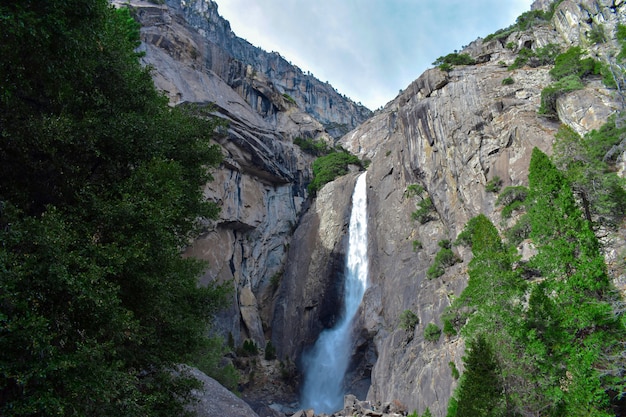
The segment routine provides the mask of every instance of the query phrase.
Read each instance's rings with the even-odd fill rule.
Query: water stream
[[[352,348],[351,337],[351,324],[360,304],[367,285],[368,268],[367,247],[367,217],[366,172],[358,177],[352,197],[352,209],[349,226],[349,240],[345,271],[344,296],[344,305],[340,319],[332,329],[327,329],[321,333],[313,348],[304,356],[303,360],[305,377],[301,394],[300,405],[303,409],[313,408],[317,414],[322,413],[330,414],[343,408],[344,384],[344,379],[350,360],[350,353]]]

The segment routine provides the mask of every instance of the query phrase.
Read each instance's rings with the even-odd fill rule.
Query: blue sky
[[[234,33],[269,52],[275,51],[304,71],[309,71],[321,81],[328,81],[341,93],[373,110],[387,103],[414,80],[440,56],[459,50],[477,38],[485,36],[513,23],[517,16],[530,9],[532,0],[217,0],[219,14],[228,20]]]

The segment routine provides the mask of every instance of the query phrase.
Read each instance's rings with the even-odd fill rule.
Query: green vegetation
[[[412,332],[415,328],[419,322],[417,315],[412,311],[407,309],[402,312],[399,317],[399,328],[403,329],[403,330]]]
[[[523,186],[511,186],[505,188],[499,195],[495,205],[500,205],[504,206],[500,215],[504,218],[510,218],[513,212],[523,209],[528,192],[527,188]]]
[[[545,24],[551,20],[557,7],[563,0],[556,0],[550,5],[550,9],[547,13],[541,10],[534,10],[526,12],[521,15],[516,19],[516,23],[504,29],[500,29],[494,33],[489,35],[484,38],[484,43],[494,39],[498,40],[502,40],[507,38],[511,33],[527,30],[534,26],[538,25]]]
[[[282,96],[290,103],[295,105],[296,103],[295,99],[288,94],[287,93],[283,93]]]
[[[541,105],[538,113],[548,116],[556,116],[556,101],[558,97],[566,93],[584,88],[583,79],[590,75],[601,74],[605,83],[609,86],[615,86],[615,81],[609,69],[605,66],[591,58],[582,59],[583,51],[578,45],[570,48],[565,52],[557,56],[555,60],[555,66],[550,70],[550,74],[555,82],[551,85],[543,89],[541,95]]]
[[[517,252],[501,240],[496,229],[486,216],[480,215],[470,220],[457,240],[458,244],[472,245],[473,258],[468,267],[469,281],[465,290],[453,303],[445,317],[459,327],[469,342],[465,362],[465,370],[448,411],[448,416],[500,415],[611,416],[626,386],[622,360],[626,332],[623,308],[619,308],[619,297],[610,283],[598,242],[584,213],[580,210],[567,177],[561,173],[545,154],[535,148],[530,164],[529,185],[525,198],[526,214],[519,219],[538,252],[527,263],[515,266],[518,260]],[[502,198],[502,204],[509,204],[522,198],[521,189],[513,189]]]
[[[460,261],[456,254],[450,249],[450,241],[440,241],[439,246],[441,247],[440,251],[436,255],[432,265],[428,269],[426,273],[427,278],[432,279],[439,277],[445,273],[445,268],[451,266]]]
[[[558,131],[554,148],[554,159],[556,166],[562,170],[582,204],[586,218],[596,224],[611,227],[616,227],[624,217],[626,210],[626,181],[616,174],[616,165],[618,155],[622,153],[626,142],[626,127],[623,122],[625,114],[612,116],[598,131],[594,130],[582,138],[575,132],[564,125]]]
[[[460,373],[456,366],[456,364],[452,361],[451,360],[448,364],[451,370],[451,373],[454,379],[457,380],[460,378]]]
[[[405,195],[408,197],[412,197],[414,196],[421,197],[421,196],[425,190],[423,186],[419,184],[412,184],[408,185],[405,191]]]
[[[553,64],[560,51],[559,45],[551,43],[543,47],[537,48],[537,50],[533,51],[529,48],[522,48],[519,52],[513,64],[512,64],[507,68],[510,70],[521,68],[529,63],[532,67],[536,67]]]
[[[488,181],[485,188],[487,192],[498,193],[500,190],[502,186],[502,180],[499,176],[495,176],[489,181]]]
[[[456,336],[457,332],[452,323],[450,319],[444,319],[444,323],[443,330],[444,334],[449,337]]]
[[[264,358],[267,360],[273,360],[277,358],[276,348],[273,345],[271,341],[267,341],[265,349]]]
[[[313,163],[312,168],[314,177],[312,182],[308,186],[308,190],[311,194],[315,194],[320,189],[327,183],[340,176],[347,174],[349,165],[356,165],[362,168],[362,163],[356,156],[351,154],[346,151],[333,151],[327,155],[317,158]]]
[[[501,85],[510,85],[514,84],[515,81],[514,80],[512,77],[507,77],[503,79],[501,83],[503,84]]]
[[[293,141],[293,143],[300,147],[304,152],[314,156],[320,156],[327,155],[331,150],[327,143],[322,140],[315,140],[310,138],[306,138],[296,137]]]
[[[439,340],[441,334],[441,330],[438,326],[433,323],[430,323],[425,327],[424,332],[424,339],[431,342],[435,342]]]
[[[424,247],[421,241],[417,240],[413,240],[412,244],[413,248],[413,251],[416,252]]]
[[[202,187],[211,177],[207,169],[221,162],[220,148],[210,145],[218,123],[199,107],[170,108],[166,98],[155,90],[149,69],[141,66],[134,48],[139,44],[138,27],[126,9],[115,11],[106,0],[24,1],[0,4],[0,80],[0,300],[0,415],[23,416],[47,415],[150,416],[184,415],[183,405],[197,382],[183,372],[172,372],[179,363],[202,364],[199,358],[220,351],[221,341],[207,338],[213,314],[226,304],[227,287],[198,287],[197,279],[207,265],[191,258],[181,258],[181,250],[199,230],[201,218],[216,218],[218,207],[203,200]],[[209,372],[223,372],[223,366],[203,364]],[[192,117],[204,112],[205,118]]]
[[[591,30],[587,35],[588,40],[593,44],[601,44],[606,42],[607,40],[604,28],[604,26],[600,24],[598,25],[594,25]]]
[[[456,65],[475,65],[475,61],[470,55],[463,53],[460,54],[455,52],[456,53],[451,53],[445,56],[440,56],[437,60],[433,62],[433,65],[438,66],[442,70],[448,72]]]
[[[419,221],[420,224],[424,224],[430,221],[435,219],[434,215],[435,211],[434,205],[430,197],[428,196],[420,201],[417,205],[417,210],[411,213],[411,218],[414,220]]]

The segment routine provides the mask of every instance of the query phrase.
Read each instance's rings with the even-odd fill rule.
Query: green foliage
[[[411,184],[406,187],[405,194],[408,197],[412,197],[414,196],[421,197],[421,196],[425,190],[423,186],[419,184]]]
[[[626,60],[626,25],[622,24],[618,24],[616,27],[616,38],[621,45],[621,50],[617,58],[621,61],[622,61]]]
[[[428,279],[432,279],[437,278],[445,273],[445,268],[451,266],[460,261],[456,254],[449,248],[442,247],[435,257],[433,264],[429,267],[426,273]]]
[[[0,80],[0,272],[0,415],[45,415],[160,416],[183,414],[183,405],[195,384],[187,374],[171,372],[178,363],[194,362],[200,352],[213,350],[214,344],[206,338],[212,315],[226,303],[227,286],[198,287],[197,278],[207,265],[190,258],[182,258],[180,252],[197,233],[200,218],[216,218],[218,207],[203,200],[202,187],[211,177],[207,169],[221,162],[220,149],[210,144],[218,123],[214,119],[193,117],[198,108],[170,108],[165,97],[154,89],[149,69],[142,67],[134,50],[138,43],[138,27],[126,9],[115,11],[106,0],[24,1],[0,4]]]
[[[444,319],[443,331],[445,335],[449,337],[456,336],[457,332],[452,323],[450,319]]]
[[[433,323],[429,323],[424,329],[424,339],[431,342],[435,342],[439,340],[441,334],[441,330],[437,325]]]
[[[494,39],[504,39],[515,32],[527,30],[537,25],[545,24],[551,20],[556,6],[563,0],[557,0],[551,4],[551,9],[547,12],[540,10],[534,10],[526,12],[516,18],[516,23],[504,29],[500,29],[494,33],[489,35],[484,38],[484,43]]]
[[[495,205],[504,205],[501,214],[503,218],[510,218],[514,211],[523,209],[526,198],[528,191],[526,187],[522,186],[511,186],[505,188],[499,195]]]
[[[412,332],[415,328],[419,322],[419,320],[416,314],[410,310],[407,309],[402,312],[399,317],[399,327],[403,330]]]
[[[505,236],[509,244],[515,246],[519,245],[525,239],[529,238],[531,229],[530,218],[528,215],[522,215],[519,219],[511,228],[505,231]],[[509,207],[512,207],[516,204],[514,203]]]
[[[275,290],[278,289],[279,286],[282,279],[283,273],[282,271],[274,274],[270,279],[270,283],[271,287]]]
[[[588,58],[582,59],[583,53],[582,49],[578,46],[575,46],[570,48],[565,52],[556,56],[554,68],[549,71],[552,78],[557,81],[569,76],[574,76],[581,78],[591,74],[594,74],[596,65],[593,58]]]
[[[303,150],[304,152],[314,156],[320,156],[328,154],[330,150],[329,146],[322,140],[315,140],[310,138],[306,138],[296,137],[293,142]]]
[[[616,121],[619,117],[613,116],[598,131],[594,130],[583,138],[566,126],[562,126],[557,133],[554,149],[554,162],[563,172],[572,185],[572,188],[582,203],[586,218],[604,226],[615,227],[623,218],[626,211],[626,200],[625,181],[615,173],[616,158],[620,153],[626,140],[626,125],[618,129]],[[618,116],[623,119],[623,114]]]
[[[423,248],[423,245],[421,241],[417,240],[413,240],[412,244],[413,248],[414,253],[415,252]]]
[[[578,45],[570,48],[565,52],[557,56],[555,60],[555,66],[550,70],[550,74],[555,81],[553,84],[543,89],[541,95],[541,105],[539,111],[540,114],[551,116],[556,115],[556,101],[559,96],[566,93],[584,88],[582,79],[588,75],[599,74],[606,70],[603,65],[591,58],[582,59],[583,51]]]
[[[469,341],[465,358],[464,356],[465,371],[461,382],[456,393],[456,398],[458,402],[456,416],[461,417],[492,416],[503,416],[506,408],[503,393],[503,385],[501,381],[501,372],[493,349],[483,335],[479,334],[475,339]]]
[[[469,55],[465,53],[451,53],[447,55],[440,57],[432,63],[436,66],[445,71],[450,71],[452,68],[452,66],[459,65],[475,65],[475,60]]]
[[[601,44],[606,42],[607,40],[604,28],[604,26],[600,24],[596,25],[594,25],[591,30],[587,35],[588,40],[593,44]]]
[[[510,85],[514,84],[515,81],[514,80],[512,77],[506,77],[508,78],[504,78],[501,83],[503,84],[501,85]]]
[[[624,392],[626,381],[619,358],[626,332],[622,313],[612,309],[615,298],[597,240],[578,206],[566,177],[556,168],[545,154],[534,149],[529,171],[529,186],[525,202],[527,212],[519,221],[525,225],[538,253],[525,264],[519,264],[515,253],[500,241],[496,230],[485,216],[472,219],[457,240],[472,244],[473,257],[468,269],[469,279],[468,286],[454,302],[444,319],[464,324],[462,331],[469,341],[464,372],[454,399],[449,406],[448,415],[504,415],[505,403],[507,415],[586,415],[609,416],[619,399],[613,393]],[[524,276],[528,271],[542,279],[527,280]],[[511,193],[506,202],[514,201]]]
[[[296,104],[296,103],[295,99],[288,94],[287,93],[283,93],[282,95],[288,102],[292,104]]]
[[[460,373],[455,364],[452,360],[448,364],[451,370],[451,373],[454,379],[457,380],[459,379],[460,375]]]
[[[520,68],[527,64],[531,65],[532,67],[536,67],[553,64],[557,56],[560,52],[560,47],[556,44],[549,44],[545,46],[538,48],[534,51],[528,48],[522,48],[519,52],[513,64],[508,67],[509,71]]]
[[[500,190],[502,186],[502,181],[500,177],[499,176],[495,176],[489,181],[488,181],[485,188],[487,192],[498,193]]]
[[[273,345],[271,341],[267,341],[265,348],[265,352],[264,356],[266,360],[273,360],[277,358],[276,348]]]
[[[434,219],[434,205],[430,197],[428,196],[420,201],[417,205],[417,210],[411,213],[411,218],[417,221],[421,224],[424,224]]]
[[[221,384],[232,391],[236,390],[239,380],[239,375],[237,371],[231,363],[224,364],[224,357],[230,352],[232,348],[224,345],[224,341],[218,337],[207,339],[205,346],[195,354],[191,361],[191,364],[207,375],[215,379]]]
[[[242,356],[257,356],[259,353],[258,347],[254,341],[249,339],[246,339],[243,343],[238,353]]]
[[[361,167],[362,165],[361,161],[356,156],[344,151],[334,151],[329,154],[318,158],[314,161],[312,167],[314,176],[313,181],[309,184],[308,189],[310,193],[314,194],[327,183],[332,181],[338,177],[348,173],[348,165],[352,164]]]

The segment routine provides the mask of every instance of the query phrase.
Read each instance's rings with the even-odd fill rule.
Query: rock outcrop
[[[217,139],[223,150],[224,162],[213,174],[215,180],[206,185],[205,196],[221,205],[219,220],[206,223],[204,232],[187,250],[185,254],[209,261],[210,266],[200,283],[233,281],[234,289],[232,307],[217,320],[219,331],[226,336],[230,334],[238,347],[246,339],[251,339],[260,347],[264,347],[272,320],[274,294],[283,271],[288,248],[296,225],[308,199],[306,185],[310,181],[312,157],[305,154],[292,141],[298,137],[319,139],[332,144],[333,137],[353,128],[371,114],[369,110],[340,95],[331,87],[291,65],[276,53],[268,53],[235,36],[226,20],[219,16],[216,3],[208,0],[169,0],[163,4],[139,0],[126,1],[114,0],[113,4],[129,6],[142,25],[140,51],[144,53],[143,61],[151,67],[156,86],[167,95],[172,105],[189,105],[199,114],[216,115],[228,123],[228,127],[220,131]]]
[[[434,415],[445,415],[448,400],[456,384],[451,374],[449,362],[461,370],[464,345],[461,338],[442,336],[438,342],[424,341],[423,330],[430,322],[442,327],[441,314],[466,285],[466,266],[471,254],[461,247],[453,249],[464,262],[449,268],[441,278],[428,280],[425,273],[439,249],[438,240],[454,240],[471,217],[484,212],[497,225],[500,221],[494,195],[484,189],[487,182],[497,176],[503,180],[503,186],[527,184],[528,166],[532,148],[537,147],[550,154],[559,121],[537,116],[541,90],[552,82],[548,73],[552,66],[525,67],[512,71],[507,70],[521,48],[538,48],[554,42],[564,48],[579,44],[588,25],[603,23],[609,29],[626,13],[624,2],[600,1],[575,2],[566,0],[558,8],[551,26],[539,26],[523,33],[514,33],[502,40],[476,41],[466,49],[480,64],[469,66],[460,66],[447,73],[436,68],[427,71],[375,116],[341,139],[345,148],[373,161],[368,169],[370,224],[370,286],[365,295],[360,323],[363,335],[369,335],[375,343],[377,359],[372,370],[368,399],[374,402],[396,399],[422,414],[427,406]],[[623,107],[620,97],[593,79],[584,89],[561,97],[557,103],[559,119],[582,134],[601,126],[610,114]],[[423,224],[411,220],[411,214],[423,197],[433,201],[432,221]],[[408,308],[418,316],[419,323],[413,333],[398,328],[399,315]],[[595,46],[586,44],[593,56],[601,60],[613,43]],[[421,198],[409,193],[413,183],[425,188]],[[515,81],[505,86],[502,80],[509,77]],[[505,48],[507,44],[516,46],[512,50]]]
[[[501,223],[495,195],[484,188],[489,181],[499,176],[503,186],[526,185],[531,152],[535,146],[550,154],[554,137],[561,121],[582,134],[601,126],[612,113],[624,107],[622,99],[596,79],[587,83],[586,88],[560,97],[557,101],[558,119],[538,117],[542,89],[551,84],[550,66],[530,65],[511,71],[507,69],[523,48],[535,50],[552,43],[565,48],[582,43],[590,55],[605,62],[614,62],[614,42],[592,45],[586,40],[589,31],[601,24],[609,32],[626,16],[626,2],[619,0],[566,0],[560,3],[551,23],[489,41],[477,40],[463,50],[477,60],[477,65],[455,67],[447,73],[437,68],[426,71],[374,116],[366,120],[370,113],[285,61],[279,54],[262,52],[233,34],[227,22],[218,16],[216,3],[208,0],[168,0],[164,6],[135,0],[129,2],[142,22],[144,61],[154,67],[154,80],[174,104],[196,103],[198,112],[216,115],[230,122],[219,141],[226,158],[205,189],[205,195],[223,206],[219,220],[206,223],[204,232],[185,253],[211,262],[200,283],[234,281],[233,306],[221,315],[217,324],[224,334],[231,334],[236,345],[249,338],[262,347],[270,337],[281,360],[296,363],[322,330],[333,325],[340,309],[346,237],[356,172],[325,185],[312,203],[306,191],[312,159],[292,143],[296,136],[330,141],[351,129],[340,141],[345,148],[371,162],[368,171],[370,281],[354,329],[353,362],[346,382],[347,390],[372,403],[403,404],[404,410],[366,410],[366,404],[354,401],[345,415],[405,415],[409,409],[443,416],[456,384],[449,365],[461,369],[465,342],[457,336],[427,341],[423,329],[431,322],[441,327],[441,314],[468,284],[466,270],[471,254],[463,247],[453,248],[460,260],[436,280],[425,277],[442,240],[454,240],[469,219],[483,212],[497,225]],[[619,247],[625,246],[623,233],[608,236],[607,260],[619,263]],[[397,325],[404,310],[414,311],[419,321],[415,329],[404,330]],[[411,220],[418,203],[427,198],[433,204],[425,222]],[[547,9],[550,1],[540,0],[532,8]],[[617,271],[617,281],[626,289],[624,274]]]

